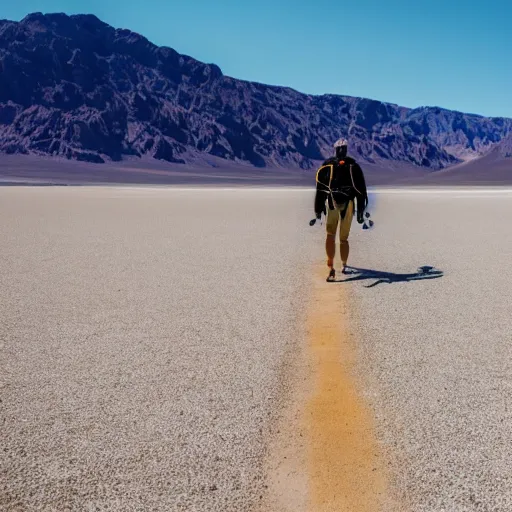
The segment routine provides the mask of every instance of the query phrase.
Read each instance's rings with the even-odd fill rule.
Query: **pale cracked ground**
[[[8,511],[120,510],[197,511],[291,510],[296,511],[512,511],[512,308],[511,283],[512,232],[508,224],[512,210],[512,194],[506,191],[381,192],[373,197],[376,229],[365,233],[354,224],[351,261],[354,266],[377,271],[348,276],[349,282],[324,283],[322,227],[308,228],[313,192],[301,190],[229,190],[225,189],[79,188],[0,188],[0,376],[1,394],[0,509]],[[445,275],[420,280],[414,273],[419,266],[434,266]]]

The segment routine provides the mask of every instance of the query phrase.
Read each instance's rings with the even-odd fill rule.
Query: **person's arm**
[[[353,166],[353,175],[354,183],[356,191],[357,207],[357,220],[360,224],[364,222],[364,212],[368,204],[368,198],[366,184],[363,172],[360,166],[356,162]]]
[[[326,210],[325,203],[327,196],[325,188],[317,178],[315,199],[314,208],[315,214],[317,219],[320,219],[322,213],[326,214]],[[317,171],[322,174],[322,170]],[[320,175],[319,178],[323,178]]]

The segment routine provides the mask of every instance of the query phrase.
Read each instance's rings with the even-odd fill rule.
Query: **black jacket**
[[[357,199],[357,210],[359,215],[362,215],[368,203],[368,199],[365,179],[361,168],[353,158],[347,157],[340,161],[334,157],[325,161],[321,167],[317,171],[316,183],[315,213],[318,215],[325,211],[325,202],[327,199],[330,210],[334,208],[334,202],[339,205],[345,204],[350,200]]]

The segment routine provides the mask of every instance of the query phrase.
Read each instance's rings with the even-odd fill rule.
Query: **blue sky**
[[[5,0],[0,3],[0,18],[19,20],[30,12],[93,13],[111,25],[138,31],[156,44],[169,46],[203,61],[217,63],[226,75],[277,85],[286,85],[310,94],[333,93],[367,97],[411,107],[431,105],[486,115],[512,117],[512,28],[512,0],[469,1],[451,0],[320,0],[300,2],[296,0],[151,0],[129,2],[125,0]]]

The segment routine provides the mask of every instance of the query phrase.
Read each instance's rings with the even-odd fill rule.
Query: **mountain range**
[[[92,15],[74,15],[33,13],[19,22],[0,20],[0,152],[9,154],[42,155],[96,163],[142,159],[146,162],[158,160],[178,164],[218,166],[222,161],[259,168],[311,169],[331,154],[333,142],[341,136],[349,137],[351,154],[370,166],[404,166],[417,167],[431,172],[493,156],[500,161],[512,161],[512,119],[486,117],[430,107],[412,109],[368,99],[337,95],[308,95],[289,88],[244,81],[225,76],[217,65],[203,63],[167,47],[158,47],[139,34],[123,29],[115,29]]]

